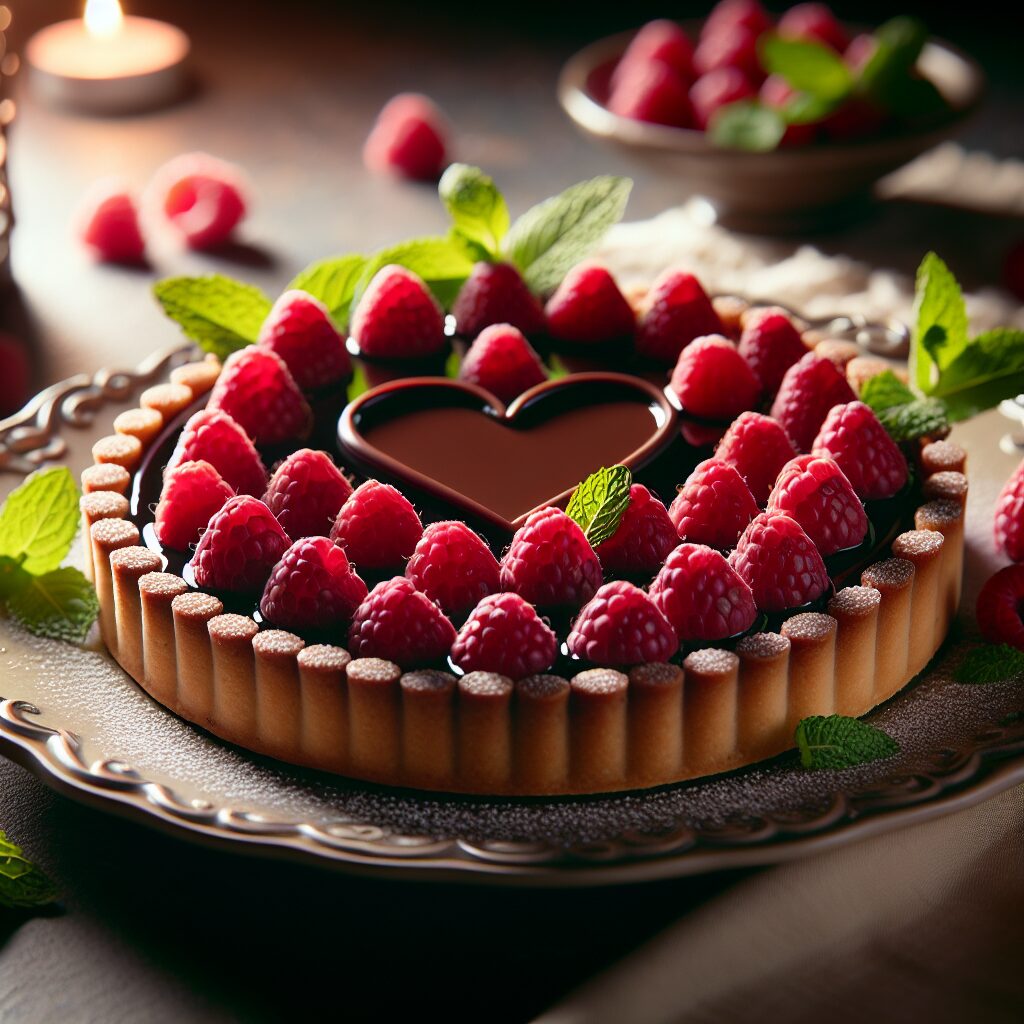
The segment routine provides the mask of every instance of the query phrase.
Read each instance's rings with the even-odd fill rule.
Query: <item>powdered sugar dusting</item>
[[[744,659],[765,660],[772,660],[786,654],[792,645],[788,637],[780,633],[767,633],[755,634],[743,638],[736,646],[737,653]]]
[[[915,572],[915,567],[913,563],[907,560],[898,558],[891,558],[873,564],[865,569],[862,574],[862,580],[865,585],[873,587],[881,591],[899,590],[909,586],[913,579]]]
[[[782,627],[783,634],[791,640],[804,643],[821,641],[835,633],[837,623],[833,617],[823,613],[809,612],[796,615],[787,620]]]
[[[833,615],[854,616],[863,616],[869,614],[878,607],[881,601],[881,592],[873,587],[857,586],[851,586],[840,591],[829,601],[829,610]]]
[[[894,556],[911,559],[938,555],[942,548],[944,541],[943,535],[937,531],[920,530],[906,532],[897,537],[893,543],[892,548]]]

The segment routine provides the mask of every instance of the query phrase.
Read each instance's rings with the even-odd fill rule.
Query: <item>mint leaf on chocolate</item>
[[[632,180],[623,177],[601,176],[577,184],[529,209],[514,222],[504,240],[502,247],[503,254],[519,269],[530,288],[541,294],[554,290],[568,271],[591,253],[611,226],[621,219],[632,187]]]
[[[58,893],[52,882],[29,860],[24,855],[22,849],[7,839],[6,834],[0,830],[0,907],[11,909],[32,909],[48,905],[56,901]]]
[[[899,751],[899,746],[888,734],[856,718],[833,714],[828,716],[812,716],[799,721],[795,734],[803,767],[810,769],[842,769],[890,757]]]
[[[272,302],[261,290],[218,274],[201,277],[180,277],[161,280],[154,285],[154,294],[168,316],[179,324],[186,336],[198,343],[203,350],[215,354],[221,359],[257,340],[261,326],[271,310]]]
[[[990,684],[1007,680],[1024,674],[1024,652],[1006,644],[980,646],[971,650],[954,672],[953,677],[957,682],[969,684]]]
[[[630,470],[621,464],[610,467],[601,468],[579,484],[569,500],[566,512],[581,528],[592,547],[596,547],[615,533],[629,504],[632,479]]]
[[[0,555],[12,559],[25,573],[38,574],[55,569],[65,557],[77,532],[79,523],[78,490],[70,472],[65,466],[37,471],[29,476],[26,481],[10,494],[0,510]]]
[[[376,273],[386,265],[395,264],[402,266],[415,273],[425,282],[442,306],[449,308],[472,269],[475,260],[466,244],[450,237],[425,237],[408,240],[386,248],[374,254],[366,263],[356,291],[360,295]]]
[[[347,330],[351,305],[357,287],[367,264],[367,257],[353,253],[327,259],[312,264],[299,273],[288,286],[286,290],[301,289],[324,303],[337,327],[342,332]]]
[[[76,567],[62,567],[37,576],[29,576],[25,584],[9,597],[7,607],[12,618],[34,634],[71,642],[83,642],[99,611],[98,598],[92,585]]]
[[[837,51],[821,43],[782,37],[773,33],[767,33],[758,40],[758,50],[763,66],[768,73],[781,75],[795,89],[828,103],[836,103],[848,96],[853,86],[853,75]]]
[[[452,218],[454,230],[471,242],[478,244],[489,256],[496,256],[510,225],[509,211],[504,198],[492,179],[479,168],[455,162],[442,175],[438,188],[440,197]]]
[[[776,148],[786,131],[786,122],[780,113],[753,100],[736,102],[721,107],[712,115],[708,128],[708,134],[712,142],[719,147],[745,150],[755,152],[765,152]]]

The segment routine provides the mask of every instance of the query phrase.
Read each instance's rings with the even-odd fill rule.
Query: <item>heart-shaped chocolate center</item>
[[[512,533],[534,509],[551,504],[563,505],[579,482],[600,467],[621,463],[636,471],[662,452],[677,434],[677,413],[663,392],[643,379],[614,373],[584,373],[550,381],[530,389],[506,408],[493,394],[471,384],[442,378],[410,378],[375,387],[350,404],[339,421],[339,438],[344,455],[364,473],[393,482],[436,505],[452,509],[452,515]]]

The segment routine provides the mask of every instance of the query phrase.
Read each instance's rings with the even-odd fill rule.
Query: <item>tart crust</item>
[[[83,475],[82,513],[88,542],[85,562],[99,594],[101,636],[115,659],[158,703],[228,742],[289,762],[377,783],[430,790],[493,795],[587,794],[653,787],[738,768],[792,749],[795,726],[806,715],[862,715],[894,695],[924,668],[945,638],[960,598],[967,485],[963,450],[945,441],[924,448],[919,462],[925,501],[915,512],[915,527],[894,540],[891,557],[865,567],[860,584],[837,592],[825,613],[796,613],[776,632],[745,637],[731,650],[712,648],[690,652],[682,664],[646,664],[629,670],[589,669],[569,679],[543,674],[516,682],[494,673],[407,672],[383,659],[353,659],[340,647],[310,644],[282,630],[263,629],[249,617],[226,613],[217,597],[191,590],[181,578],[163,571],[163,559],[141,543],[123,494],[154,431],[154,413],[165,420],[209,388],[215,375],[209,360],[176,370],[174,383],[146,393],[139,416],[120,417],[121,432],[97,442],[94,466]]]

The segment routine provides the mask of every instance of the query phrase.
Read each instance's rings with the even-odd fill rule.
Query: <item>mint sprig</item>
[[[578,485],[570,498],[566,512],[581,528],[592,547],[596,547],[615,533],[629,505],[632,479],[630,470],[621,464],[597,470]]]
[[[982,645],[971,650],[953,673],[953,677],[958,682],[969,684],[990,684],[1007,680],[1024,675],[1024,652],[1006,644],[998,645]]]
[[[470,242],[480,246],[484,253],[492,259],[498,255],[501,243],[510,228],[510,217],[506,201],[492,179],[479,168],[459,163],[448,166],[438,185],[439,196],[451,216],[453,231]]]
[[[463,240],[456,237],[424,237],[405,241],[381,250],[373,255],[365,265],[356,292],[357,299],[378,271],[388,264],[396,264],[406,268],[422,278],[442,306],[449,308],[472,269],[476,259]]]
[[[739,101],[719,108],[712,116],[708,126],[708,133],[711,140],[717,146],[756,152],[775,150],[785,133],[787,124],[780,112],[754,101]]]
[[[291,281],[286,290],[302,290],[324,303],[339,331],[347,331],[351,306],[358,285],[364,273],[368,261],[366,256],[353,253],[322,260],[308,266]]]
[[[899,745],[885,732],[856,718],[834,714],[827,716],[811,716],[799,721],[795,734],[803,767],[809,769],[839,769],[851,767],[890,757],[899,751]]]
[[[849,67],[835,50],[819,42],[782,37],[773,33],[767,33],[758,40],[758,50],[762,65],[768,73],[782,75],[791,87],[826,104],[836,104],[846,99],[854,87],[854,77]]]
[[[4,832],[0,830],[0,907],[11,909],[34,909],[52,904],[58,897],[58,892],[47,876],[27,858],[20,847],[8,840]]]

